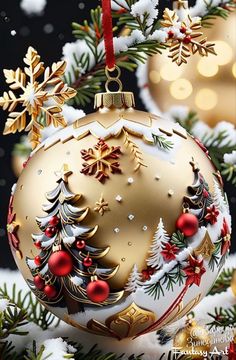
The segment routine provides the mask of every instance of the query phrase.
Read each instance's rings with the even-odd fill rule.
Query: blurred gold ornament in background
[[[192,314],[189,314],[184,328],[180,329],[176,334],[173,341],[173,345],[174,349],[187,354],[193,359],[202,359],[206,358],[203,355],[199,355],[203,352],[209,352],[211,347],[211,340],[208,332],[204,326],[200,326],[194,318]]]
[[[234,295],[236,296],[236,268],[233,272],[231,283],[231,288]]]
[[[150,57],[148,65],[148,84],[152,96],[161,111],[167,111],[171,105],[184,105],[196,111],[203,120],[212,125],[219,121],[225,120],[236,124],[236,89],[235,85],[236,73],[236,13],[231,13],[227,21],[220,18],[216,19],[213,27],[209,29],[204,29],[204,33],[210,41],[214,41],[217,56],[212,56],[211,54],[207,57],[193,56],[189,58],[188,63],[179,67],[168,58],[169,50],[163,52],[163,56],[158,55]]]

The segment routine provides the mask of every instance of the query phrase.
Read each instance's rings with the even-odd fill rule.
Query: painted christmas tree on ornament
[[[78,328],[92,333],[120,339],[138,336],[161,328],[190,312],[206,294],[216,279],[228,253],[230,244],[231,220],[220,177],[205,149],[179,125],[160,118],[154,115],[136,110],[132,93],[123,92],[111,46],[112,42],[108,41],[106,50],[108,54],[106,72],[108,79],[106,85],[107,92],[95,95],[95,103],[97,110],[51,136],[34,149],[26,166],[13,190],[9,208],[8,227],[10,245],[18,266],[31,289],[44,305],[60,318]],[[111,82],[117,82],[120,91],[111,92],[109,88]],[[21,122],[14,122],[14,130],[22,130]],[[112,37],[112,32],[105,20],[104,29]],[[40,108],[44,108],[41,97]],[[108,7],[104,7],[105,15]]]

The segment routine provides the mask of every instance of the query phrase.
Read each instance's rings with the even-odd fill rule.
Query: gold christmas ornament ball
[[[134,107],[133,95],[129,93],[106,93],[96,95],[97,111],[79,120],[48,138],[34,150],[12,193],[9,209],[8,226],[9,241],[18,266],[29,286],[40,301],[56,316],[78,328],[96,334],[120,339],[138,336],[158,329],[186,315],[206,294],[214,282],[229,250],[231,220],[225,199],[220,176],[210,159],[206,149],[179,125],[145,112],[137,111]]]
[[[236,268],[233,272],[231,283],[231,289],[235,297],[236,295]]]
[[[204,327],[199,325],[194,319],[187,320],[185,328],[178,330],[175,336],[173,341],[173,345],[174,349],[178,351],[182,354],[184,354],[194,359],[202,360],[207,357],[203,354],[208,354],[210,350],[211,346],[211,339],[208,331]]]
[[[215,125],[219,121],[225,120],[236,124],[236,89],[235,85],[236,73],[236,33],[235,29],[236,13],[232,12],[227,20],[220,18],[214,19],[214,25],[210,28],[204,28],[204,36],[211,42],[215,43],[216,56],[210,54],[208,57],[202,57],[197,54],[188,58],[188,63],[179,66],[171,61],[168,50],[163,51],[163,57],[158,55],[151,57],[148,61],[148,78],[147,83],[152,97],[157,106],[164,112],[174,105],[187,106],[191,109],[196,111],[202,119],[211,125]]]

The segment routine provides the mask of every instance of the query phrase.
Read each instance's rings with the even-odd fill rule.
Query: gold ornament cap
[[[94,106],[95,108],[99,108],[103,107],[110,108],[114,107],[115,108],[121,108],[123,107],[128,108],[135,107],[135,103],[134,96],[132,92],[124,92],[118,91],[120,92],[111,92],[99,93],[95,95],[95,101]]]
[[[175,10],[179,10],[183,9],[188,10],[188,1],[184,0],[177,0],[179,1],[174,1],[173,4],[173,9]]]

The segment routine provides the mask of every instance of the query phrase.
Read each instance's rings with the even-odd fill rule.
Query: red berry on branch
[[[33,280],[35,285],[37,289],[42,290],[43,290],[45,286],[45,282],[44,279],[43,279],[38,275],[37,274],[34,278],[34,280]]]
[[[73,268],[73,262],[72,258],[70,254],[63,250],[61,250],[54,252],[49,258],[48,262],[48,266],[51,273],[56,276],[66,276],[70,274]]]
[[[56,233],[57,229],[54,227],[47,227],[45,231],[45,235],[50,238],[54,237],[54,236]]]
[[[187,30],[186,27],[182,26],[180,29],[181,34],[182,33],[186,33]]]
[[[38,254],[34,259],[34,263],[38,266],[42,265],[41,264],[41,258]]]
[[[183,40],[184,43],[187,44],[191,43],[192,39],[193,38],[189,35],[187,35]]]
[[[80,240],[76,241],[76,248],[79,250],[81,250],[85,248],[86,244],[84,240]]]
[[[49,223],[52,227],[56,227],[60,222],[60,220],[58,216],[54,216],[50,219]]]
[[[174,37],[174,33],[171,29],[169,32],[168,30],[168,36],[169,38],[173,38]]]
[[[36,241],[35,243],[34,241],[34,244],[37,249],[41,249],[41,242],[40,241]]]
[[[90,267],[91,266],[93,262],[91,258],[87,256],[88,257],[85,257],[83,261],[83,265],[86,267]]]
[[[55,286],[53,285],[47,285],[43,288],[45,289],[43,290],[45,295],[49,298],[55,298],[57,295],[57,290]]]
[[[96,303],[102,302],[106,300],[109,296],[110,290],[108,283],[104,281],[100,280],[97,280],[90,282],[87,286],[86,290],[88,298],[92,301]]]
[[[199,226],[198,218],[194,215],[190,213],[184,213],[178,218],[176,224],[176,228],[182,232],[186,237],[190,237],[197,233]]]

